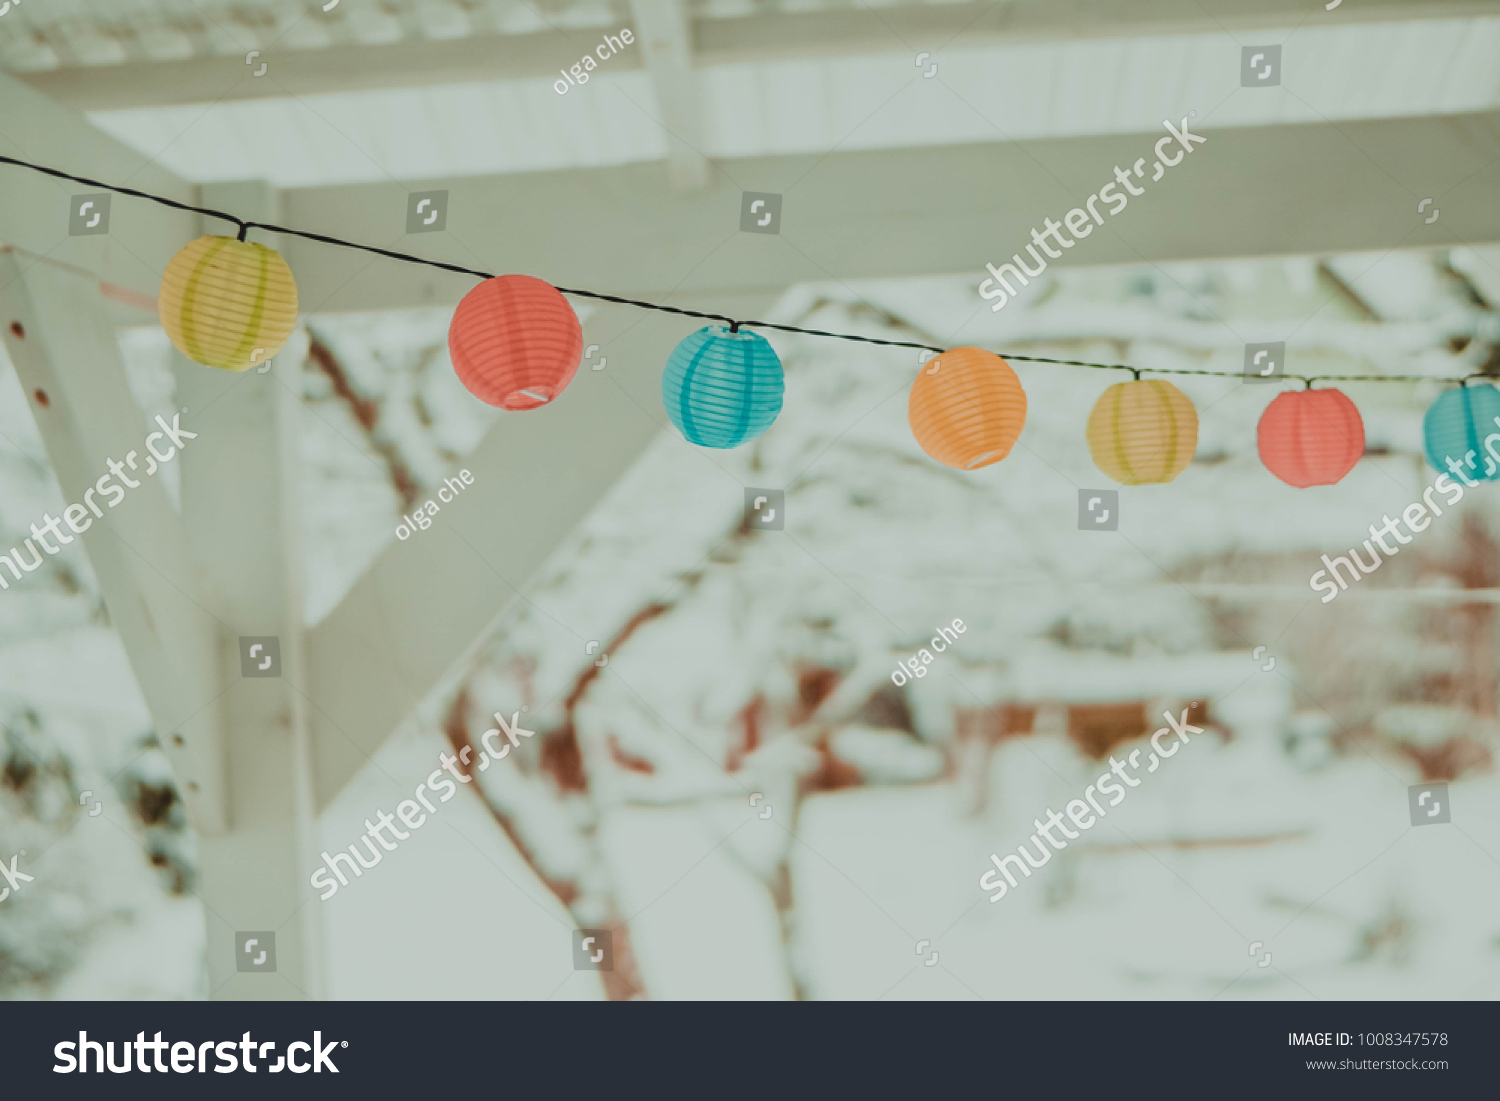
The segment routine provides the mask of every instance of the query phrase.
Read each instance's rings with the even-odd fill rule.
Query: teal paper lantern
[[[671,353],[662,377],[662,399],[671,421],[687,440],[700,446],[724,449],[736,447],[765,433],[783,407],[784,372],[776,353],[762,336],[743,330],[732,332],[721,325],[710,325],[688,336]]]
[[[1500,437],[1500,391],[1493,386],[1481,384],[1461,387],[1445,392],[1433,403],[1424,416],[1424,449],[1429,463],[1438,471],[1454,476],[1450,459],[1460,467],[1462,475],[1472,482],[1500,479],[1500,460],[1488,437]],[[1468,461],[1472,452],[1473,462]]]

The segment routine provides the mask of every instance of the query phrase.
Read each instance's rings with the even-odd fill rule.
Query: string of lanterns
[[[0,155],[2,162],[236,223],[239,237],[203,236],[176,253],[164,272],[158,306],[161,324],[174,345],[188,358],[210,367],[238,372],[266,362],[283,348],[295,328],[299,300],[294,275],[277,251],[245,239],[254,227],[479,277],[482,281],[463,297],[455,311],[448,338],[452,366],[463,385],[481,402],[516,412],[554,401],[574,378],[583,350],[581,325],[565,295],[576,295],[714,321],[686,337],[669,356],[662,377],[662,402],[675,429],[696,446],[723,449],[741,446],[766,432],[782,409],[784,370],[770,343],[746,325],[888,346],[930,350],[939,354],[920,368],[908,397],[908,422],[917,444],[936,462],[969,472],[1007,457],[1024,427],[1028,398],[1006,358],[975,347],[945,348],[731,318],[553,285],[519,273],[500,276],[312,233],[263,224]],[[1012,355],[1013,360],[1132,371],[1135,379],[1106,388],[1089,414],[1085,433],[1090,454],[1101,472],[1123,485],[1169,484],[1187,467],[1196,449],[1199,419],[1190,399],[1170,381],[1140,378],[1142,369],[1157,374],[1239,377],[1225,371],[1156,369]],[[1312,389],[1313,381],[1422,381],[1428,376],[1303,376],[1307,390],[1280,393],[1265,409],[1256,428],[1259,457],[1270,473],[1297,489],[1338,483],[1364,453],[1364,423],[1354,403],[1338,389]],[[1500,391],[1491,385],[1468,386],[1470,376],[1439,396],[1424,416],[1424,454],[1442,472],[1467,459],[1469,475],[1478,480],[1500,479],[1500,430]],[[1476,469],[1472,457],[1488,452],[1493,460]]]

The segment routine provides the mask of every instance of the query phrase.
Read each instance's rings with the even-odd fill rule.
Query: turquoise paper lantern
[[[672,351],[662,377],[662,399],[673,425],[693,444],[721,449],[734,448],[765,433],[783,407],[784,371],[772,347],[762,336],[743,330],[731,332],[722,325],[710,325],[690,335]]]
[[[1495,452],[1486,446],[1487,437],[1500,435],[1500,391],[1493,386],[1480,384],[1460,387],[1443,393],[1424,415],[1424,448],[1428,461],[1436,470],[1454,476],[1448,458],[1460,465],[1463,475],[1473,482],[1500,479],[1500,463],[1490,458]],[[1470,452],[1475,456],[1471,467],[1467,460]]]

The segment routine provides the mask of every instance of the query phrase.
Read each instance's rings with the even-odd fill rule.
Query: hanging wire
[[[149,200],[170,207],[221,219],[243,226],[244,222],[234,215],[215,210],[197,207],[134,189],[109,184],[96,180],[67,173],[44,166],[5,156],[0,156],[0,162],[30,169],[57,178],[64,179],[118,193]]]
[[[139,190],[111,184],[7,156],[0,156],[0,162],[36,171],[40,173],[229,222],[238,227],[237,240],[244,242],[250,229],[260,229],[272,233],[370,253],[405,262],[484,279],[494,278],[495,274],[320,234],[271,224],[245,220],[229,212],[194,206]],[[739,320],[720,314],[708,313],[586,290],[556,286],[557,290],[566,295],[631,306],[636,308],[725,323],[736,334],[742,326],[884,346],[918,349],[941,354],[949,349],[916,342],[897,341],[753,320]],[[1129,365],[1101,363],[998,352],[1006,360],[1094,369],[1131,371],[1138,382],[1142,369],[1157,374],[1230,378],[1241,377],[1238,372],[1175,368],[1137,368]],[[1489,376],[1473,374],[1463,377],[1404,375],[1356,375],[1286,376],[1302,380],[1310,390],[1313,381],[1410,382],[1430,381],[1453,382],[1465,387],[1469,379]]]

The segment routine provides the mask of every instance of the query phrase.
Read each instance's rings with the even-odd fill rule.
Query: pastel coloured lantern
[[[1013,369],[1001,357],[981,349],[967,346],[947,350],[925,364],[911,388],[908,401],[908,420],[915,440],[928,455],[939,462],[961,470],[973,470],[1001,461],[1009,454],[1024,426],[1027,409],[1027,397]]]
[[[268,362],[285,344],[294,330],[298,309],[297,285],[288,266],[277,252],[261,244],[220,236],[203,236],[178,251],[163,274],[158,303],[160,322],[174,345],[194,362],[238,372]]]
[[[1430,406],[1424,417],[1424,449],[1429,463],[1436,469],[1451,476],[1462,476],[1473,482],[1500,479],[1500,464],[1488,438],[1500,431],[1500,391],[1490,384],[1462,386],[1444,393]]]
[[[730,449],[760,436],[771,426],[783,406],[784,374],[780,360],[766,339],[744,329],[733,332],[720,325],[710,325],[689,335],[671,353],[662,376],[662,399],[670,420],[687,440],[702,447]]]
[[[1271,473],[1289,485],[1300,488],[1337,484],[1354,466],[1364,453],[1365,437],[1363,421],[1352,400],[1337,389],[1308,390],[1283,392],[1269,404],[1259,421],[1257,431],[1258,450],[1262,462]]]
[[[487,279],[466,294],[455,310],[448,337],[450,359],[460,381],[479,401],[508,410],[535,409],[555,399],[574,377],[583,351],[581,326],[571,305],[554,286],[533,277],[512,274]]]
[[[1109,387],[1094,405],[1088,419],[1086,432],[1089,450],[1099,470],[1124,485],[1168,483],[1175,479],[1191,461],[1197,445],[1198,419],[1191,401],[1176,387],[1161,379],[1120,382]]]

